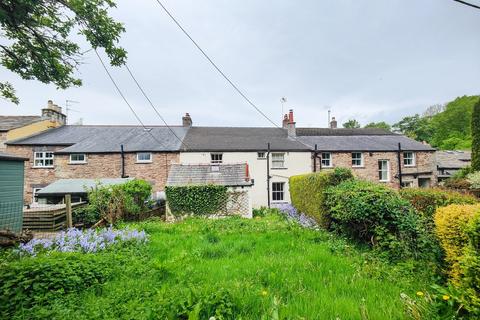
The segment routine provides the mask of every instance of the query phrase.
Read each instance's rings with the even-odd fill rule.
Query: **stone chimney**
[[[330,128],[335,129],[337,128],[337,122],[335,118],[336,117],[332,117],[332,119],[330,123]]]
[[[294,120],[293,108],[289,110],[288,118],[288,122],[287,126],[288,132],[288,136],[293,137],[297,136],[296,135],[296,128]]]
[[[182,117],[182,123],[183,127],[191,127],[193,123],[192,120],[191,115],[190,117],[189,113],[186,113],[185,116]]]
[[[52,100],[48,100],[47,107],[42,109],[42,118],[46,120],[50,120],[50,121],[59,123],[61,125],[65,125],[66,123],[66,115],[62,113],[62,108],[55,104],[54,104]]]
[[[288,129],[288,125],[289,121],[288,116],[289,115],[285,114],[282,122],[282,128],[284,129]]]

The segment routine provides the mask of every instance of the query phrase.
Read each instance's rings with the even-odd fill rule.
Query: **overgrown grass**
[[[347,242],[320,231],[302,229],[276,215],[270,215],[263,218],[249,220],[234,218],[218,220],[192,219],[176,224],[165,224],[161,222],[147,222],[135,225],[150,234],[150,242],[145,248],[138,251],[127,250],[114,268],[112,276],[101,286],[78,293],[72,293],[50,301],[48,305],[39,305],[29,310],[21,310],[12,318],[99,319],[206,319],[210,317],[238,319],[404,319],[403,307],[400,298],[402,292],[410,294],[424,289],[422,277],[408,271],[408,265],[400,267],[383,264]],[[106,252],[96,254],[112,260],[113,253]]]

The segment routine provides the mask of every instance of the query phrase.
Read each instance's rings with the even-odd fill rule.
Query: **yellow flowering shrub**
[[[476,204],[474,205],[450,205],[445,207],[441,207],[436,210],[434,218],[436,233],[441,245],[445,252],[445,259],[449,267],[448,274],[451,281],[454,285],[459,285],[461,279],[463,274],[460,262],[469,243],[469,236],[467,233],[467,227],[476,214],[480,212],[480,204]]]

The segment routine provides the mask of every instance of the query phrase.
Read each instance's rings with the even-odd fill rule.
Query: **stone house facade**
[[[80,178],[96,179],[129,177],[143,179],[151,183],[155,192],[162,191],[167,181],[172,164],[192,165],[247,164],[252,179],[251,196],[253,207],[289,202],[289,178],[295,175],[341,167],[351,168],[355,175],[365,179],[386,184],[394,188],[407,187],[426,187],[436,184],[436,150],[429,146],[400,135],[381,129],[372,128],[352,129],[336,128],[334,120],[329,128],[296,128],[292,110],[283,118],[283,127],[194,127],[189,113],[183,117],[181,126],[154,126],[146,128],[138,126],[108,126],[66,125],[25,138],[7,142],[7,152],[30,159],[25,164],[25,203],[33,202],[35,191],[59,179]],[[401,166],[399,170],[398,161],[399,157]]]
[[[159,147],[155,140],[148,140],[148,135],[142,128],[121,126],[115,127],[89,126],[65,126],[41,134],[18,141],[9,142],[7,148],[9,152],[29,159],[25,164],[25,179],[24,196],[26,204],[35,203],[34,193],[42,188],[59,179],[81,178],[90,179],[131,177],[145,180],[151,183],[154,192],[163,191],[171,165],[179,162],[179,148],[167,128],[157,128],[151,131],[158,137],[159,141],[164,141],[165,146]],[[75,136],[80,140],[72,143],[71,138]],[[91,131],[96,131],[95,135],[91,137]],[[182,130],[178,130],[177,135],[181,135]],[[106,135],[110,136],[110,140],[106,140]],[[87,145],[81,145],[83,140]],[[121,147],[125,148],[123,153]],[[87,143],[82,137],[87,139]],[[168,143],[172,144],[171,148]]]

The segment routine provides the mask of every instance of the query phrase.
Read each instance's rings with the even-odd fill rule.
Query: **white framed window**
[[[138,163],[151,163],[152,161],[152,153],[148,152],[138,152],[136,155],[137,160],[135,161]]]
[[[333,166],[332,161],[332,156],[330,152],[322,152],[321,155],[321,163],[322,167],[331,167]]]
[[[38,192],[43,188],[34,187],[32,190],[32,204],[47,204],[46,199],[38,199]]]
[[[40,152],[34,152],[34,167],[50,167],[50,168],[54,166],[54,153],[50,151],[44,151]]]
[[[403,152],[403,158],[404,166],[408,167],[412,167],[415,166],[415,153],[413,152]]]
[[[284,189],[285,183],[283,182],[273,182],[272,185],[272,201],[276,202],[279,201],[284,201]]]
[[[390,181],[389,165],[389,161],[387,160],[379,160],[378,163],[378,167],[379,181],[386,182]]]
[[[87,162],[86,158],[86,154],[70,154],[69,164],[83,164]]]
[[[362,167],[364,166],[363,161],[363,153],[361,152],[352,152],[352,167]]]
[[[285,168],[285,154],[283,153],[272,153],[272,168]]]
[[[223,154],[221,153],[212,153],[210,154],[211,160],[211,164],[219,164],[223,163]]]
[[[266,152],[258,152],[257,154],[257,158],[260,159],[266,159]]]

